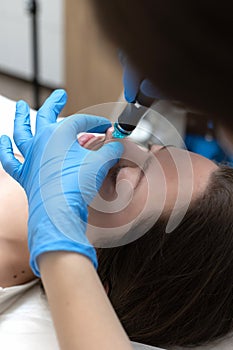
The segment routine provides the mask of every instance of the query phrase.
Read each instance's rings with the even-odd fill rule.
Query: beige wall
[[[65,0],[65,26],[66,30],[65,39],[66,44],[65,51],[65,75],[66,87],[69,98],[66,110],[66,114],[70,114],[75,112],[82,108],[97,104],[104,102],[111,102],[117,100],[122,90],[122,70],[117,58],[117,50],[111,46],[99,29],[92,12],[88,0]]]

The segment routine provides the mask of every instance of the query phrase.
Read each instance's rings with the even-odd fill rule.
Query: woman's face
[[[165,147],[158,145],[153,145],[150,150],[145,150],[129,140],[123,140],[124,148],[124,152],[120,160],[109,172],[103,184],[99,193],[89,208],[89,224],[87,232],[89,238],[92,242],[97,237],[104,237],[108,236],[119,237],[124,235],[128,231],[133,229],[135,233],[135,238],[144,233],[151,227],[160,215],[170,215],[174,209],[174,213],[185,211],[192,200],[200,195],[205,189],[209,181],[211,173],[218,168],[213,162],[199,155],[184,150],[171,147]],[[96,150],[107,142],[112,142],[112,130],[109,129],[104,141],[102,137],[94,137],[86,134],[79,138],[80,145],[90,149]]]

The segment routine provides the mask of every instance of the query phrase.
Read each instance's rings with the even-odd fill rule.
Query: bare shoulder
[[[27,205],[27,199],[24,191],[17,182],[13,179],[0,167],[0,286],[5,287],[24,283],[34,277],[29,267],[29,254],[27,246],[27,220],[28,216]],[[16,157],[21,161],[24,161],[20,155]]]

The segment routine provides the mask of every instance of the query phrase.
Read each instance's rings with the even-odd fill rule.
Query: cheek
[[[127,198],[122,194],[115,198],[115,202],[111,207],[110,202],[106,202],[104,207],[102,202],[98,206],[98,200],[95,204],[95,208],[91,207],[89,209],[89,216],[88,223],[92,225],[97,227],[110,228],[119,228],[123,226],[128,225],[132,226],[141,216],[146,206],[147,202],[147,195],[145,190],[143,191],[138,191],[138,193],[131,198]]]
[[[87,236],[90,242],[96,247],[102,248],[107,247],[113,247],[119,245],[117,242],[122,238],[126,239],[125,243],[119,243],[122,244],[126,244],[140,236],[145,232],[139,227],[139,233],[137,230],[138,224],[141,220],[144,207],[145,201],[141,196],[140,201],[136,202],[134,197],[132,200],[126,207],[124,210],[119,211],[115,213],[105,213],[89,208],[89,216],[87,228]],[[128,241],[128,235],[125,235],[130,231],[133,236],[130,236]]]
[[[102,198],[100,196],[89,206],[88,232],[92,232],[94,239],[98,236],[103,234],[106,229],[106,234],[111,236],[112,232],[118,237],[126,233],[133,227],[137,227],[141,221],[146,221],[146,225],[152,225],[160,215],[163,209],[166,195],[166,183],[164,175],[160,165],[155,162],[150,168],[150,169],[135,189],[131,198],[127,197],[127,190],[119,192],[119,198],[111,197],[111,190],[107,196],[105,192]]]
[[[159,162],[156,161],[151,164],[149,172],[147,173],[146,180],[147,184],[146,188],[147,190],[147,194],[146,203],[144,204],[144,208],[145,216],[153,217],[153,223],[157,220],[163,212],[165,207],[166,200],[168,191],[167,186],[167,180],[164,172]]]
[[[93,226],[105,228],[119,228],[125,225],[134,225],[142,219],[148,217],[148,213],[154,212],[155,218],[160,215],[164,205],[166,194],[166,183],[164,174],[159,164],[152,164],[150,171],[146,174],[144,176],[136,188],[137,189],[132,190],[127,182],[122,181],[120,186],[118,188],[118,194],[112,195],[112,191],[110,186],[107,186],[108,191],[106,191],[106,182],[104,188],[91,204],[89,211],[89,218],[88,222]]]
[[[131,231],[133,235],[129,241],[133,240],[133,237],[138,238],[149,229],[160,215],[163,207],[164,191],[161,191],[162,184],[164,184],[164,178],[161,174],[161,172],[156,173],[153,169],[147,176],[143,178],[136,189],[132,198],[123,210],[118,210],[111,213],[104,211],[97,210],[90,206],[88,224],[87,235],[90,241],[97,247],[110,246],[111,243],[123,236],[128,232]],[[107,201],[106,200],[106,210],[110,209]],[[102,245],[103,241],[108,242],[109,245]],[[157,180],[158,188],[155,184],[155,180]],[[99,208],[97,202],[95,207]],[[99,245],[95,242],[102,242]]]

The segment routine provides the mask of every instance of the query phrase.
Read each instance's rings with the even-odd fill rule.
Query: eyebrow
[[[178,148],[176,146],[172,145],[167,145],[162,147],[158,150],[158,152],[164,149],[166,149],[170,147]]]
[[[143,172],[146,172],[148,170],[149,166],[151,163],[151,162],[154,158],[155,154],[152,152],[151,151],[150,149],[149,152],[151,152],[151,153],[144,163],[142,168]],[[155,153],[156,153],[161,151],[170,147],[175,147],[176,149],[176,146],[172,145],[167,145],[162,147],[156,152]]]
[[[162,147],[156,152],[155,153],[162,151],[164,149],[166,149],[171,146],[164,146]]]

